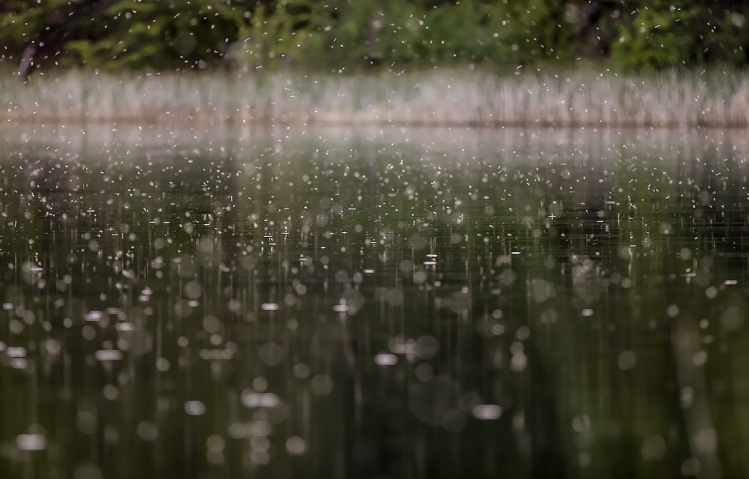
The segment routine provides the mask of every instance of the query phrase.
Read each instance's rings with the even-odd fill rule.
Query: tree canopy
[[[601,61],[630,70],[657,69],[722,63],[742,67],[749,63],[749,31],[746,27],[749,4],[740,0],[530,0],[526,1],[450,0],[403,0],[362,2],[347,0],[167,0],[46,0],[38,3],[25,0],[0,0],[0,61],[16,65],[23,77],[35,69],[53,66],[96,68],[110,70],[162,70],[220,68],[300,68],[345,71],[381,65],[391,68],[420,67],[460,63],[502,65],[545,63],[568,65],[577,60]]]

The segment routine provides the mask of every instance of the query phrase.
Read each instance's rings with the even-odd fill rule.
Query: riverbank
[[[108,75],[79,72],[40,75],[23,85],[10,76],[0,80],[0,121],[11,122],[103,123],[229,125],[258,123],[273,124],[299,124],[467,126],[660,127],[749,127],[749,75],[739,71],[669,72],[647,75],[629,75],[575,71],[547,73],[518,70],[500,74],[481,70],[436,69],[412,73],[387,73],[348,75],[189,73]]]

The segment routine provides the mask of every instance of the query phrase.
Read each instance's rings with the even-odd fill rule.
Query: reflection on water
[[[746,474],[749,425],[749,334],[745,325],[749,239],[748,146],[739,132],[369,130],[164,131],[27,127],[9,131],[1,144],[0,223],[0,476],[17,478],[250,477],[393,478],[738,477]]]

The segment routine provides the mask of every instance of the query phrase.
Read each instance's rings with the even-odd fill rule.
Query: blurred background
[[[0,0],[0,63],[8,70],[16,70],[23,79],[37,68],[80,67],[110,71],[130,70],[255,69],[302,68],[338,72],[374,67],[397,69],[457,64],[514,67],[519,65],[570,66],[586,63],[626,70],[719,66],[744,67],[748,62],[749,32],[746,27],[749,4],[739,0],[657,0],[651,1],[597,0],[462,1],[422,0],[372,1],[333,0],[325,2],[310,0],[182,0],[160,1],[118,0],[52,0],[37,2],[25,0]]]

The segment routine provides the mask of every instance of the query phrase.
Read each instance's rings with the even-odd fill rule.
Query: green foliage
[[[590,0],[500,0],[407,0],[372,2],[344,0],[317,1],[313,0],[48,0],[41,2],[7,0],[0,3],[0,57],[17,63],[33,45],[36,63],[89,67],[109,70],[136,69],[168,70],[193,68],[228,67],[276,69],[290,67],[334,71],[353,70],[374,65],[396,68],[457,64],[517,65],[541,62],[567,64],[587,57],[595,60],[609,55],[612,62],[628,70],[658,69],[715,63],[745,66],[749,60],[749,31],[746,27],[749,5],[733,0]]]
[[[333,21],[328,7],[313,0],[288,0],[274,5],[259,5],[249,17],[249,21],[240,26],[237,36],[238,41],[231,47],[231,60],[239,64],[254,68],[265,67],[278,67],[303,62],[304,49],[314,42],[307,41],[314,30]]]
[[[438,8],[424,8],[412,2],[394,2],[358,4],[343,3],[310,9],[309,21],[304,28],[297,30],[295,49],[282,51],[289,59],[289,64],[308,66],[321,66],[327,69],[344,70],[380,64],[397,67],[460,63],[494,62],[515,64],[524,57],[518,44],[521,40],[522,31],[510,22],[511,12],[506,5],[466,1],[442,5]],[[279,32],[284,30],[275,26],[264,30]]]
[[[672,68],[715,62],[746,66],[749,37],[744,27],[749,13],[749,7],[738,4],[733,6],[728,2],[707,1],[697,2],[683,0],[679,1],[655,1],[636,9],[617,22],[617,38],[612,41],[612,58],[626,69],[635,70]]]
[[[134,0],[120,0],[113,3],[104,13],[110,31],[106,34],[68,43],[68,49],[80,63],[99,66],[112,70],[127,68],[157,68],[202,67],[220,63],[231,42],[236,41],[236,33],[242,25],[240,12],[226,4],[205,0],[193,0],[189,2],[141,2]],[[225,36],[227,32],[233,32],[230,37]]]
[[[636,15],[632,25],[620,25],[620,36],[613,46],[614,57],[620,60],[622,66],[629,69],[646,68],[660,68],[685,65],[691,60],[694,53],[693,45],[695,33],[691,30],[690,25],[698,12],[696,8],[692,8],[676,12],[670,11],[668,7],[662,8],[644,6]]]

